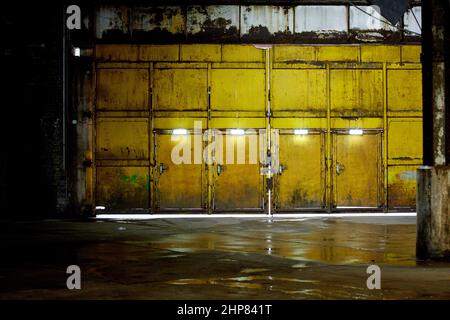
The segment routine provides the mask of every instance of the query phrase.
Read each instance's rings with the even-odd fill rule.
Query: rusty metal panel
[[[388,111],[422,111],[422,74],[421,70],[387,70],[387,85],[388,107]]]
[[[185,28],[185,20],[186,18],[182,8],[178,6],[166,6],[164,7],[132,7],[130,17],[130,27],[132,35],[135,40],[150,40],[158,42],[161,41],[172,41],[181,40],[184,38]]]
[[[184,111],[189,110],[206,110],[208,101],[207,98],[207,69],[173,69],[155,69],[154,74],[154,85],[155,103],[154,110],[161,110]]]
[[[139,45],[139,61],[179,61],[179,45]]]
[[[397,63],[401,62],[401,53],[400,46],[388,45],[361,45],[361,62],[382,62]]]
[[[347,20],[347,10],[346,6],[322,6],[307,5],[303,6],[295,6],[295,34],[297,39],[299,38],[319,42],[333,39],[333,42],[342,41],[346,41],[348,29]]]
[[[148,70],[142,69],[97,69],[97,99],[96,103],[97,110],[141,110],[148,109],[149,87],[149,75]]]
[[[235,41],[239,40],[239,6],[235,5],[216,5],[212,6],[190,6],[187,10],[187,30],[189,39],[198,40],[203,40],[212,41],[216,40],[227,41]]]
[[[246,111],[265,111],[265,71],[262,69],[213,69],[211,72],[211,102],[213,110],[224,110],[231,111],[235,110]]]
[[[276,62],[296,62],[317,61],[317,48],[313,46],[298,46],[276,45],[273,50],[274,54],[273,61]]]
[[[421,46],[419,45],[404,45],[406,46],[401,46],[402,58],[402,62],[405,63],[420,63]]]
[[[161,211],[177,209],[179,210],[184,209],[188,210],[193,209],[201,209],[203,206],[203,164],[195,164],[196,145],[194,137],[194,134],[190,134],[177,136],[170,134],[165,134],[161,133],[157,135],[156,146],[157,167],[156,168],[156,195],[157,201],[156,208]],[[182,163],[174,162],[173,153],[177,156],[181,155],[187,158],[187,163]],[[197,134],[201,141],[201,134]]]
[[[381,70],[369,70],[347,69],[331,70],[331,78],[330,82],[331,94],[331,105],[332,115],[359,116],[379,116],[383,115],[383,78]]]
[[[325,61],[346,62],[360,62],[360,46],[352,46],[338,45],[336,46],[320,46],[316,47],[317,51],[317,61]]]
[[[95,51],[95,56],[97,60],[102,61],[123,61],[125,62],[138,61],[139,57],[139,47],[136,45],[122,45],[118,44],[112,45],[105,44],[101,44],[96,46]]]
[[[194,62],[202,61],[213,62],[221,62],[221,45],[211,44],[189,44],[187,45],[181,45],[180,50],[181,61]]]
[[[336,134],[333,138],[333,163],[332,172],[334,184],[333,186],[334,196],[334,206],[338,207],[376,207],[380,206],[380,201],[381,181],[380,177],[381,167],[381,154],[380,150],[381,142],[381,134],[366,134],[362,135]]]
[[[96,167],[96,205],[105,206],[107,211],[127,211],[135,209],[149,209],[150,180],[147,167]]]
[[[264,62],[264,50],[259,49],[252,45],[222,45],[222,62]]]
[[[389,208],[415,208],[416,204],[416,177],[417,165],[411,165],[407,166],[388,166],[388,202]]]
[[[262,177],[260,174],[260,165],[257,156],[258,148],[252,148],[251,145],[256,146],[259,141],[258,134],[247,134],[239,136],[233,136],[229,134],[223,138],[223,153],[221,159],[216,153],[214,171],[214,211],[221,211],[254,210],[262,210],[263,206],[262,183]]]
[[[241,6],[241,27],[240,31],[241,35],[241,39],[245,42],[260,41],[285,41],[291,39],[294,30],[293,7],[271,6]]]
[[[285,134],[281,133],[279,137],[279,161],[280,165],[277,178],[277,203],[276,207],[279,211],[306,208],[323,208],[325,205],[325,185],[324,139],[320,133],[311,133],[307,135],[303,135]]]
[[[388,129],[388,158],[390,163],[395,163],[400,161],[401,163],[408,162],[412,162],[420,165],[422,158],[422,119],[393,119],[389,120]]]
[[[147,119],[114,118],[97,118],[96,125],[96,159],[112,159],[116,160],[129,159],[148,159],[148,123]]]
[[[326,112],[326,71],[322,69],[315,70],[302,69],[304,70],[272,69],[272,107],[274,111],[300,111],[309,112],[323,116]]]

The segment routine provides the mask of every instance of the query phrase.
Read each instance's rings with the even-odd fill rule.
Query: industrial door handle
[[[218,164],[217,167],[217,174],[219,177],[222,171],[222,165]]]
[[[159,174],[162,175],[167,169],[167,168],[162,162],[159,166]]]
[[[336,174],[339,175],[345,170],[345,166],[343,164],[337,163],[336,166]]]

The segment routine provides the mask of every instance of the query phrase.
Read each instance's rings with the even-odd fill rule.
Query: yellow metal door
[[[339,133],[335,134],[333,139],[334,155],[332,171],[333,176],[334,206],[338,208],[355,207],[374,208],[380,206],[381,194],[381,133],[365,133],[361,135],[352,135],[345,133]]]
[[[199,133],[197,139],[194,139],[195,134],[175,135],[169,133],[157,134],[156,143],[156,166],[155,168],[157,201],[156,206],[156,211],[185,210],[198,210],[203,208],[203,168],[202,163],[194,160],[196,149],[202,147],[201,142],[199,146],[195,146],[195,140],[202,137]]]
[[[258,141],[258,135],[245,133],[241,135],[232,135],[228,134],[223,137],[223,154],[219,155],[216,150],[215,157],[213,207],[215,211],[263,210],[262,179],[260,172]]]
[[[323,135],[319,132],[309,132],[308,134],[296,135],[292,132],[280,132],[278,148],[279,156],[279,162],[277,180],[276,209],[279,211],[292,210],[306,208],[325,208],[325,195],[326,191],[325,176],[324,142]]]

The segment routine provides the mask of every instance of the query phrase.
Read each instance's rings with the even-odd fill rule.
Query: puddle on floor
[[[271,255],[299,261],[305,261],[324,262],[334,264],[357,264],[378,263],[408,266],[416,266],[415,253],[415,224],[382,224],[358,223],[337,220],[332,223],[325,221],[316,221],[313,227],[306,221],[289,222],[283,221],[270,224],[266,221],[254,221],[222,226],[222,229],[176,234],[161,238],[148,244],[153,248],[162,249],[186,253],[202,251],[214,251]],[[247,225],[252,222],[252,226]]]

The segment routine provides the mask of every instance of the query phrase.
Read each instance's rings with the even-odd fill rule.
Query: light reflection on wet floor
[[[189,232],[173,235],[153,241],[150,245],[155,248],[165,249],[177,252],[192,252],[204,250],[215,250],[229,252],[249,252],[259,254],[275,255],[295,260],[323,262],[336,264],[357,263],[369,263],[374,262],[410,266],[416,264],[415,255],[415,225],[409,221],[405,224],[368,224],[337,220],[323,221],[314,220],[310,221],[274,221],[270,223],[261,220],[257,225],[254,221],[246,221],[225,229],[214,227],[205,231]]]
[[[450,264],[415,262],[415,218],[346,219],[273,220],[259,219],[198,219],[107,222],[96,223],[55,221],[21,225],[10,225],[8,230],[14,230],[0,236],[7,261],[17,261],[0,266],[0,298],[78,298],[95,299],[99,298],[204,299],[322,299],[336,299],[450,298]],[[82,268],[84,280],[83,290],[77,292],[65,290],[65,266],[76,263]],[[367,275],[366,269],[369,264],[377,264],[382,268],[383,290],[369,291],[366,286]],[[25,274],[19,281],[15,275],[21,272]]]

